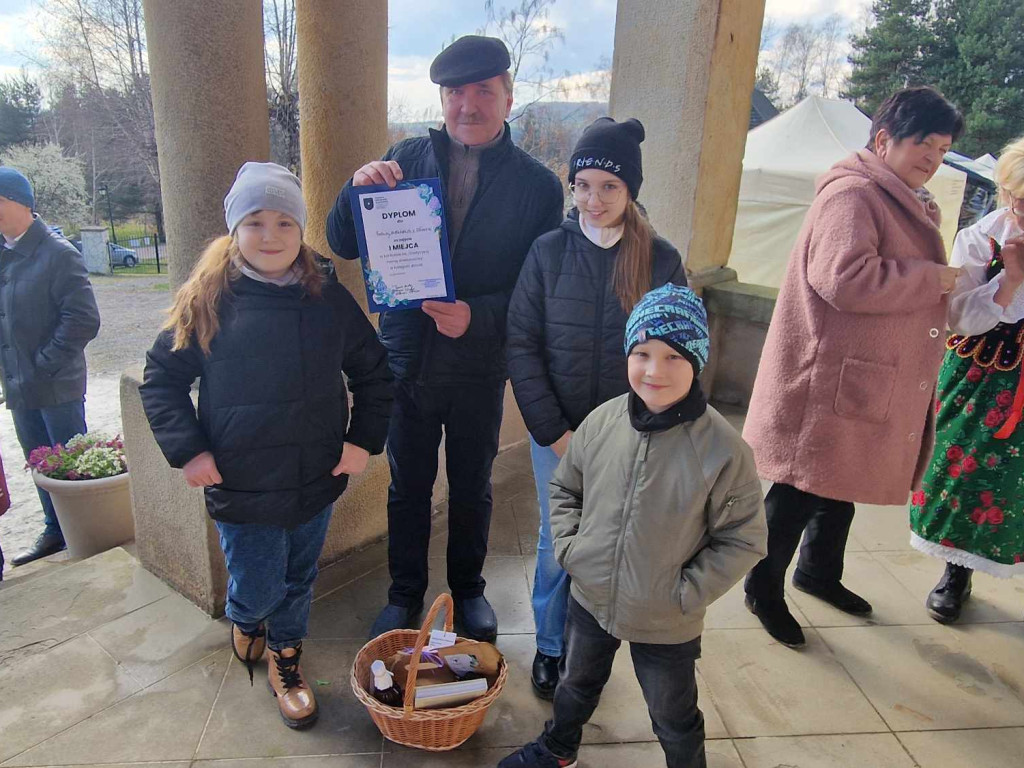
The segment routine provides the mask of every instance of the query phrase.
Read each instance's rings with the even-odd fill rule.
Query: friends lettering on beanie
[[[645,130],[641,122],[633,117],[620,123],[609,117],[601,117],[585,129],[570,157],[568,179],[570,184],[574,183],[576,172],[591,168],[604,171],[620,177],[626,184],[632,199],[637,199],[643,179],[641,144],[645,138]]]

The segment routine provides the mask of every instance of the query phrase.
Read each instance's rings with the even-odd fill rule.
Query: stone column
[[[207,0],[144,0],[144,7],[165,226],[171,284],[176,288],[186,279],[206,240],[225,232],[222,202],[240,165],[247,160],[266,161],[269,156],[269,128],[265,78],[262,3],[245,0],[212,3]]]
[[[112,271],[107,243],[109,232],[106,226],[95,226],[88,225],[80,227],[80,238],[82,245],[82,253],[88,272],[95,274],[110,274]]]
[[[387,67],[388,51],[387,28],[388,14],[387,3],[380,0],[307,0],[296,5],[296,22],[301,125],[300,141],[304,195],[307,203],[309,224],[304,239],[323,255],[332,254],[325,237],[325,221],[339,191],[353,172],[367,161],[379,158],[387,148]],[[335,258],[339,278],[365,309],[366,301],[359,264]]]
[[[380,0],[307,0],[296,4],[296,22],[301,131],[300,142],[303,188],[308,210],[308,223],[304,236],[305,241],[324,256],[333,256],[325,235],[326,218],[346,180],[365,162],[381,157],[387,148],[387,107],[388,5]],[[385,456],[373,456],[365,472],[351,481],[348,489],[335,506],[322,560],[333,559],[387,533],[386,502],[390,474]],[[366,310],[366,296],[359,262],[333,258],[339,279]]]
[[[654,227],[688,257],[687,266],[698,286],[735,278],[733,271],[725,269],[730,251],[765,1],[761,0],[618,0],[610,107],[614,118],[638,117],[645,125],[647,138],[643,145],[645,177],[640,199],[648,209]]]

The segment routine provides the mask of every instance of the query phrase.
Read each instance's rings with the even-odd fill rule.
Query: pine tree
[[[1017,0],[938,0],[932,25],[935,47],[930,58],[931,82],[965,114],[966,132],[956,149],[974,156],[989,152],[996,153],[1007,143],[1024,132],[1024,6]]]
[[[872,7],[873,22],[862,36],[856,36],[851,39],[852,52],[850,60],[853,67],[846,96],[853,99],[864,112],[870,115],[888,95],[902,88],[926,83],[928,79],[926,54],[935,48],[934,37],[928,23],[931,0],[874,0]]]
[[[0,150],[35,139],[35,129],[41,110],[41,94],[39,86],[23,74],[0,81]]]

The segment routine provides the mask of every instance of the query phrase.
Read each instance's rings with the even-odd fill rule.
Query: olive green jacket
[[[609,634],[626,641],[667,644],[688,642],[702,633],[705,608],[729,589],[766,554],[767,529],[761,488],[750,449],[720,413],[709,406],[700,417],[659,432],[639,432],[631,424],[626,394],[597,407],[576,431],[550,485],[550,519],[556,559],[571,576],[571,594]]]

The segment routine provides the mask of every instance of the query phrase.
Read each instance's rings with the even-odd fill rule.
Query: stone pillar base
[[[80,237],[82,245],[82,253],[88,272],[94,274],[110,274],[112,271],[107,243],[108,243],[108,228],[100,226],[81,226],[80,231]]]
[[[701,383],[709,400],[745,408],[749,405],[763,347],[778,293],[777,289],[737,282],[733,280],[704,287],[703,297],[708,312],[711,340],[711,357],[701,376]]]

